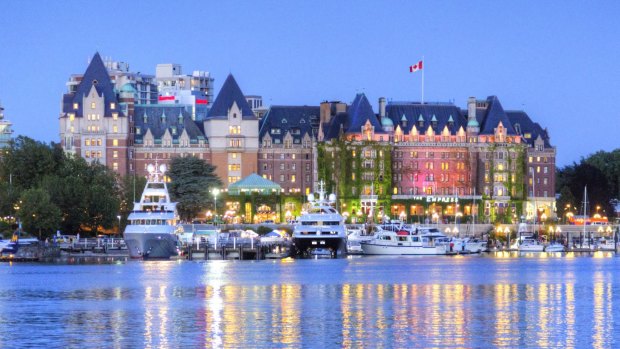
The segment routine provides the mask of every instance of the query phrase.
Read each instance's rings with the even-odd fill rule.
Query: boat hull
[[[562,245],[549,245],[545,248],[545,252],[564,252],[565,250],[564,246]]]
[[[523,245],[519,247],[519,251],[522,252],[544,252],[544,245]]]
[[[177,239],[176,235],[167,233],[126,233],[124,235],[124,239],[128,249],[131,258],[142,259],[166,259],[178,255],[177,246]]]
[[[307,238],[293,238],[293,242],[292,251],[294,256],[308,256],[312,254],[312,250],[317,249],[328,249],[334,252],[334,256],[343,255],[346,253],[346,239],[341,237],[320,237]]]
[[[447,250],[445,245],[429,246],[403,246],[383,245],[364,242],[360,244],[364,254],[371,255],[447,255]]]

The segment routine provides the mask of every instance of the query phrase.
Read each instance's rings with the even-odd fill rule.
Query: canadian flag
[[[415,72],[423,69],[423,62],[421,59],[419,62],[415,64],[410,66],[410,72]]]

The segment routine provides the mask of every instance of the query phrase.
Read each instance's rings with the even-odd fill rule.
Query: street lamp
[[[218,194],[219,196],[220,190],[217,188],[213,188],[212,190],[212,194],[214,198],[214,211],[215,219],[217,219],[217,207],[216,203]]]

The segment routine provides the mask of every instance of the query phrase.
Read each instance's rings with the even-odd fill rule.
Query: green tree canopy
[[[22,202],[28,191],[30,197],[40,191],[29,192],[34,189],[44,191],[47,195],[48,200],[42,202],[50,205],[50,210],[59,209],[61,218],[53,230],[49,224],[56,221],[42,218],[43,223],[28,222],[30,228],[35,227],[44,231],[53,231],[60,229],[64,232],[77,233],[87,226],[93,233],[100,227],[109,228],[116,224],[120,200],[118,186],[114,172],[97,163],[89,164],[81,157],[66,156],[60,147],[53,143],[49,145],[21,136],[12,142],[5,155],[0,161],[0,176],[2,180],[0,186],[0,213],[4,216],[15,215],[15,207],[21,197]],[[30,210],[23,202],[19,205],[22,210]],[[42,211],[41,203],[37,203],[37,210]],[[26,223],[32,216],[24,217]],[[34,211],[35,217],[41,217]]]
[[[201,210],[206,210],[207,206],[211,201],[211,195],[209,195],[211,189],[222,185],[221,181],[215,174],[215,166],[210,165],[205,161],[196,157],[191,156],[189,157],[178,157],[173,159],[167,174],[171,180],[169,188],[173,200],[178,201],[178,209],[181,219],[188,221],[194,218]]]
[[[49,195],[45,190],[38,188],[34,188],[24,191],[21,197],[21,203],[18,212],[18,216],[23,224],[23,228],[28,232],[33,233],[37,232],[40,239],[50,236],[57,228],[62,218],[60,209],[52,203]]]

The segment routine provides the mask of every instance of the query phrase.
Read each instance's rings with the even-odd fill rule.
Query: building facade
[[[316,106],[263,106],[261,96],[245,96],[233,76],[229,75],[215,98],[213,92],[213,79],[206,71],[183,75],[179,64],[159,64],[155,76],[131,73],[125,63],[105,61],[96,53],[83,75],[72,75],[68,84],[68,93],[64,95],[60,117],[61,143],[66,152],[105,164],[122,175],[130,174],[145,175],[147,166],[157,161],[164,164],[174,157],[196,156],[216,166],[216,173],[226,187],[253,173],[278,184],[282,188],[284,212],[299,212],[307,194],[314,191],[320,179],[339,197],[339,208],[352,222],[380,216],[424,222],[459,219],[492,222],[514,222],[522,218],[540,221],[555,217],[555,149],[550,143],[548,131],[533,121],[525,112],[505,110],[496,96],[483,99],[469,98],[464,109],[452,103],[389,102],[384,98],[379,99],[376,113],[365,94],[357,94],[350,104],[338,101],[325,101]]]

